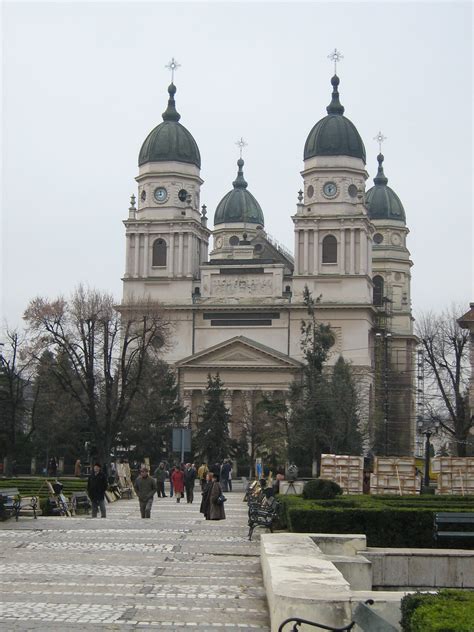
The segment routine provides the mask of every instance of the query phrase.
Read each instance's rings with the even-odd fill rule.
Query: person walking
[[[203,490],[202,491],[202,498],[200,507],[200,511],[204,516],[206,520],[210,520],[210,494],[214,478],[212,471],[207,471],[206,478]]]
[[[97,462],[94,464],[92,473],[88,476],[87,490],[92,506],[92,518],[97,518],[98,510],[100,507],[101,518],[106,518],[105,493],[108,487],[106,474],[102,470],[101,464]]]
[[[170,498],[172,498],[174,493],[173,483],[172,476],[175,470],[177,469],[176,466],[172,466],[168,474],[170,483]]]
[[[135,479],[134,488],[138,496],[141,516],[141,518],[150,518],[154,495],[157,490],[156,480],[150,476],[148,468],[145,466],[141,466],[140,475]]]
[[[184,480],[186,495],[186,499],[187,503],[192,503],[194,498],[194,490],[196,475],[196,471],[192,464],[186,463],[186,468],[184,472]]]
[[[228,480],[228,489],[231,493],[232,491],[232,475],[233,471],[232,468],[232,464],[229,460],[230,466]]]
[[[222,502],[223,495],[222,488],[219,481],[214,480],[212,487],[210,491],[210,520],[223,520],[227,517],[225,515],[224,502]]]
[[[77,477],[81,477],[82,468],[80,459],[77,459],[74,466],[74,476]]]
[[[203,462],[199,468],[198,467],[198,472],[197,474],[200,481],[201,487],[201,491],[204,491],[205,485],[206,487],[207,482],[206,478],[207,478],[208,467],[206,463]]]
[[[231,470],[231,466],[229,461],[226,459],[223,463],[221,467],[220,474],[220,481],[222,486],[222,490],[225,492],[229,492],[229,474]]]
[[[51,457],[48,464],[48,472],[49,476],[56,478],[57,474],[57,462],[55,457]]]
[[[168,473],[166,470],[164,462],[160,462],[159,467],[155,470],[154,475],[157,485],[157,495],[160,499],[160,497],[166,497],[165,490],[165,481],[168,475]]]
[[[184,491],[184,485],[185,479],[184,472],[182,468],[175,467],[171,475],[171,480],[173,484],[174,493],[176,497],[176,502],[179,503]]]

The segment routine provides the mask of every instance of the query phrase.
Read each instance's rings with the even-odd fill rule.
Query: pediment
[[[300,362],[283,354],[278,351],[244,337],[238,336],[181,360],[176,363],[176,367],[219,369],[239,368],[280,369],[293,370],[298,369],[302,366]]]

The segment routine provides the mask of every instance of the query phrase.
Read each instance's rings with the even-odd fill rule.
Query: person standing
[[[106,518],[105,493],[107,489],[107,477],[103,471],[100,463],[94,463],[93,470],[88,479],[87,490],[92,506],[92,518],[97,518],[98,510],[100,507],[101,518]]]
[[[56,478],[57,474],[57,464],[56,459],[54,456],[50,458],[48,465],[48,472],[49,476]]]
[[[171,480],[173,485],[174,493],[176,497],[176,502],[179,503],[184,491],[184,484],[185,478],[183,469],[180,467],[175,467],[171,475]]]
[[[200,511],[204,516],[206,520],[210,520],[210,494],[214,478],[212,471],[207,471],[206,478],[203,490],[202,491],[202,498],[200,507]]]
[[[231,493],[232,491],[232,475],[233,471],[232,468],[232,464],[229,460],[230,467],[229,471],[228,484],[228,489]]]
[[[223,497],[222,488],[219,481],[214,480],[211,488],[209,498],[210,502],[209,519],[212,520],[222,520],[226,518],[225,514],[224,503],[219,500]]]
[[[75,463],[74,470],[74,476],[77,477],[81,477],[81,472],[82,470],[81,463],[80,459],[77,459]]]
[[[226,459],[223,463],[221,467],[220,474],[220,483],[221,481],[223,491],[227,492],[229,489],[229,474],[231,470],[231,466],[228,460]]]
[[[165,481],[168,475],[168,473],[166,470],[164,462],[160,462],[159,467],[155,470],[154,475],[156,480],[157,486],[157,495],[160,499],[160,497],[166,497],[165,490]]]
[[[141,516],[143,518],[150,518],[154,495],[157,490],[156,480],[150,476],[148,468],[143,465],[140,471],[140,475],[136,478],[134,486],[136,492],[138,496]]]
[[[201,492],[202,490],[203,492],[207,482],[206,480],[208,471],[209,471],[206,463],[202,463],[198,470],[198,477],[200,481],[201,487]]]
[[[194,498],[194,490],[196,475],[196,471],[192,464],[186,463],[186,468],[184,472],[184,480],[186,495],[186,499],[187,503],[192,503]]]

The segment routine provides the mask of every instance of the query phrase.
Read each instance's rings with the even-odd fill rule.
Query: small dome
[[[344,108],[340,103],[338,90],[339,80],[336,74],[331,80],[333,87],[332,100],[327,109],[328,115],[316,123],[308,135],[304,149],[304,160],[317,156],[327,156],[344,155],[362,159],[365,164],[366,156],[364,144],[355,126],[350,120],[343,116]]]
[[[366,192],[366,204],[368,211],[368,215],[370,219],[386,219],[395,220],[406,223],[406,216],[403,206],[398,196],[391,188],[387,186],[388,180],[384,174],[383,167],[384,156],[380,153],[377,158],[379,164],[377,176],[374,179],[375,186],[370,189]]]
[[[214,225],[226,223],[247,223],[264,225],[264,218],[262,210],[259,204],[255,198],[247,189],[248,185],[243,176],[243,171],[244,161],[240,158],[237,163],[238,165],[238,172],[236,180],[233,183],[233,190],[226,194],[217,206],[214,218]]]
[[[168,106],[166,110],[163,114],[163,122],[153,129],[145,140],[141,148],[138,162],[139,166],[151,162],[174,161],[193,164],[200,168],[201,164],[200,152],[196,142],[191,134],[184,126],[179,123],[180,115],[176,110],[174,96],[176,92],[176,88],[172,82],[168,88],[169,95]]]

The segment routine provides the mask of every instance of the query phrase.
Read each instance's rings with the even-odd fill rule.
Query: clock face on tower
[[[332,198],[336,196],[337,194],[337,187],[335,183],[333,182],[328,182],[324,184],[323,189],[323,193],[325,197]]]
[[[156,202],[161,203],[165,202],[167,198],[167,192],[166,188],[163,187],[159,187],[154,190],[154,197],[156,201]]]

